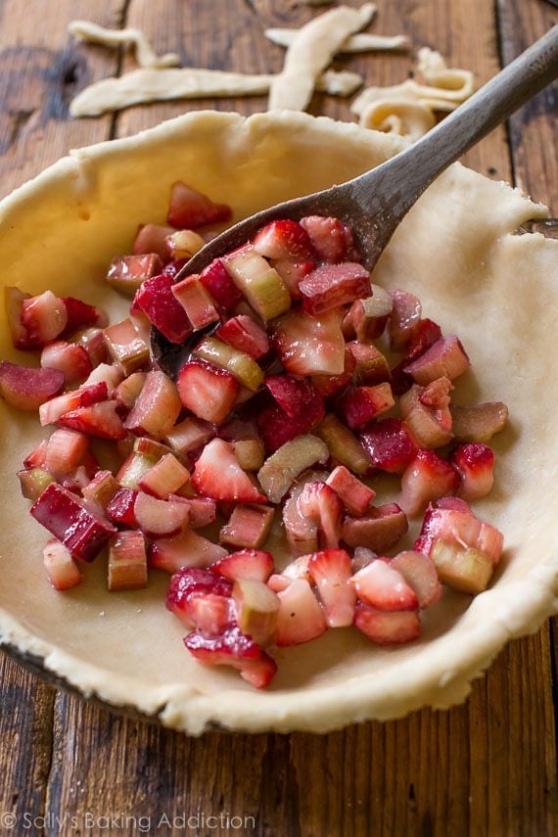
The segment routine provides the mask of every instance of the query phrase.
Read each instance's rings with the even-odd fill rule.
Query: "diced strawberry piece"
[[[180,619],[189,629],[193,628],[194,624],[190,610],[190,602],[197,597],[218,596],[225,600],[231,599],[233,583],[205,569],[196,567],[184,567],[174,572],[171,578],[166,598],[166,607]]]
[[[25,350],[36,348],[29,339],[27,332],[21,321],[21,313],[24,300],[31,299],[30,294],[24,292],[14,286],[4,286],[4,305],[13,346],[17,349]]]
[[[345,258],[347,253],[347,238],[345,226],[337,218],[324,216],[312,215],[301,219],[300,224],[307,233],[313,246],[321,260],[332,263],[339,262]]]
[[[234,626],[234,604],[232,599],[213,593],[207,593],[190,596],[188,600],[188,614],[191,619],[193,628],[206,637],[213,637],[221,635],[228,628]]]
[[[352,262],[343,262],[333,265],[320,265],[304,277],[300,282],[298,288],[302,298],[302,307],[305,312],[312,315],[317,315],[332,308],[338,307],[370,295],[370,274],[363,265]]]
[[[177,535],[188,522],[189,510],[188,505],[177,499],[163,500],[148,494],[140,489],[135,496],[133,513],[139,527],[148,538],[169,538]]]
[[[392,567],[390,562],[379,559],[370,563],[351,577],[351,583],[356,591],[358,598],[377,609],[390,611],[413,610],[418,609],[418,599],[413,589],[405,580],[402,574]]]
[[[403,644],[417,639],[420,635],[420,622],[418,610],[398,611],[383,611],[368,605],[363,602],[357,602],[355,613],[355,626],[370,639],[380,645],[388,645]]]
[[[421,318],[405,346],[405,361],[408,363],[415,360],[425,352],[442,337],[442,331],[439,325],[429,318]]]
[[[323,398],[328,398],[341,393],[351,384],[353,375],[356,368],[355,359],[347,346],[345,349],[345,366],[343,372],[338,375],[317,374],[311,376],[311,380],[314,387]]]
[[[166,245],[166,237],[174,232],[174,227],[148,223],[139,227],[133,244],[132,253],[135,255],[150,254],[148,255],[156,254],[164,263],[168,258],[168,253]]]
[[[66,412],[56,420],[56,424],[61,427],[77,430],[88,435],[108,439],[117,440],[126,438],[126,430],[117,411],[117,402],[113,400],[107,400]]]
[[[205,637],[198,631],[191,632],[184,640],[186,647],[199,662],[209,666],[216,665],[227,665],[239,670],[242,678],[257,688],[265,688],[274,676],[277,668],[277,663],[249,637],[244,635],[237,626],[230,628],[218,637]]]
[[[298,578],[291,581],[287,587],[277,593],[280,600],[280,608],[278,613],[275,634],[275,641],[278,647],[301,644],[312,641],[322,635],[327,629],[327,622],[324,610],[318,601],[308,581]]]
[[[294,488],[283,507],[283,522],[287,539],[291,554],[301,556],[318,551],[319,547],[318,540],[318,522],[316,517],[310,517],[303,512],[299,503],[300,495],[304,489],[304,482]]]
[[[146,375],[143,386],[135,402],[124,423],[125,428],[139,435],[145,434],[157,439],[162,439],[170,432],[180,413],[182,404],[178,388],[172,380],[160,370],[151,370]]]
[[[180,369],[177,378],[177,387],[182,405],[193,412],[198,418],[217,424],[223,423],[233,408],[239,393],[240,385],[236,378],[230,372],[216,367],[202,360],[196,359],[187,361]]]
[[[333,309],[315,317],[294,309],[279,317],[271,326],[271,332],[282,363],[286,370],[292,374],[304,377],[321,374],[330,375],[341,375],[345,369],[345,343],[341,327],[340,312]]]
[[[248,503],[267,503],[267,497],[262,493],[249,475],[241,469],[235,456],[231,444],[219,438],[214,438],[206,445],[196,463],[192,475],[192,482],[196,490],[201,494],[219,500]]]
[[[503,402],[486,402],[470,406],[451,404],[450,409],[452,416],[452,430],[456,441],[463,442],[480,442],[487,443],[495,433],[499,432],[506,426],[508,419],[508,409]]]
[[[57,369],[63,372],[67,385],[74,385],[84,381],[94,368],[85,348],[81,344],[62,340],[55,340],[48,344],[42,349],[40,362],[42,368]]]
[[[315,522],[318,528],[318,541],[321,547],[328,549],[336,549],[339,545],[341,526],[342,502],[333,489],[324,482],[310,482],[305,485],[297,501],[302,515]]]
[[[310,557],[308,564],[308,570],[317,588],[324,609],[328,627],[345,627],[353,623],[356,600],[356,593],[354,588],[349,582],[352,575],[351,561],[347,552],[342,549],[329,549],[314,553]]]
[[[121,368],[113,364],[105,363],[101,363],[93,369],[91,373],[81,386],[82,390],[89,385],[103,383],[106,385],[108,394],[112,399],[113,393],[116,388],[124,379],[124,374]],[[80,406],[88,406],[84,404]]]
[[[391,348],[396,351],[404,350],[406,346],[417,331],[421,320],[422,308],[420,300],[414,295],[406,291],[396,289],[389,292],[393,302],[393,306],[388,325],[388,329]]]
[[[226,310],[231,311],[242,299],[242,293],[239,288],[235,284],[221,259],[214,259],[202,272],[199,278],[201,283],[215,301]]]
[[[495,459],[493,450],[487,445],[479,442],[473,442],[459,446],[451,452],[450,461],[459,473],[461,483],[457,493],[462,498],[469,501],[484,497],[491,491],[494,480],[494,463]]]
[[[217,502],[211,498],[207,497],[203,497],[194,496],[180,498],[189,506],[189,517],[188,519],[189,527],[194,529],[203,528],[216,520],[217,512]]]
[[[93,560],[116,531],[115,527],[85,502],[59,484],[51,482],[31,507],[30,514],[56,538],[66,546],[74,558],[89,562]]]
[[[66,306],[63,300],[48,290],[39,295],[23,299],[21,307],[20,317],[21,323],[25,331],[27,342],[26,348],[39,348],[60,336],[65,329],[68,321],[68,315]]]
[[[395,402],[389,382],[385,382],[374,386],[362,386],[349,389],[340,399],[338,403],[339,409],[348,426],[354,430],[361,429],[375,418],[393,407]]]
[[[282,219],[270,222],[257,233],[252,242],[256,252],[269,259],[314,260],[317,256],[307,232],[298,222],[288,219]]]
[[[224,548],[190,528],[186,528],[173,537],[158,538],[150,545],[149,563],[152,568],[174,573],[184,568],[207,568],[225,556],[228,552]]]
[[[264,329],[260,326],[248,315],[241,314],[230,318],[217,329],[216,336],[234,348],[249,355],[254,359],[258,360],[269,352],[270,346],[268,336]]]
[[[452,380],[465,372],[470,367],[470,361],[460,341],[455,334],[441,338],[415,360],[410,362],[404,367],[404,371],[412,376],[417,383],[424,385],[438,378],[446,377]]]
[[[227,523],[221,528],[219,536],[220,542],[233,546],[257,549],[263,545],[269,536],[274,517],[274,509],[268,506],[239,504],[234,509]]]
[[[264,550],[247,548],[229,554],[212,565],[210,570],[232,581],[244,578],[266,582],[274,571],[274,560],[272,554]]]
[[[397,571],[402,575],[406,582],[414,591],[418,600],[419,608],[426,608],[438,601],[441,596],[442,588],[434,562],[429,556],[413,550],[402,551],[392,559],[389,566]]]
[[[182,305],[178,302],[173,293],[174,280],[164,273],[144,281],[135,295],[134,302],[146,315],[150,321],[171,343],[182,344],[193,330],[190,322]]]
[[[404,471],[401,478],[401,491],[399,504],[409,516],[413,516],[421,512],[430,501],[437,500],[445,495],[457,493],[460,483],[459,474],[452,464],[440,457],[435,451],[420,449]]]
[[[488,556],[495,565],[499,561],[503,547],[503,537],[501,532],[493,526],[478,519],[473,513],[467,502],[460,498],[444,497],[434,503],[429,504],[424,516],[421,532],[414,545],[414,549],[424,553],[430,555],[435,542],[439,540],[457,544],[458,546],[475,548]]]
[[[280,574],[273,574],[267,582],[277,592],[286,588],[291,581],[298,578],[306,580],[310,585],[315,584],[309,569],[309,563],[312,556],[315,552],[301,555],[293,560],[283,568]]]
[[[374,422],[360,433],[360,440],[373,468],[396,474],[401,474],[416,455],[418,448],[408,428],[400,418],[390,417]]]
[[[156,252],[142,253],[114,257],[106,274],[106,280],[109,285],[124,295],[132,299],[143,281],[161,273],[163,269],[163,261]]]
[[[228,221],[232,216],[232,211],[229,205],[216,203],[206,195],[177,180],[172,186],[167,218],[167,224],[178,229],[196,229],[203,226]]]
[[[70,552],[65,545],[56,539],[50,539],[45,546],[43,550],[43,561],[50,582],[55,589],[59,591],[64,591],[72,588],[81,583],[83,577],[81,572]]]
[[[393,547],[408,530],[408,521],[406,515],[396,502],[371,508],[366,514],[356,517],[347,514],[343,516],[341,531],[341,541],[350,547],[365,547],[379,554]]]
[[[125,525],[135,529],[138,525],[135,515],[134,508],[135,502],[138,492],[137,490],[125,487],[121,487],[115,493],[107,505],[105,510],[106,514],[113,522]]]
[[[306,413],[312,415],[311,423],[315,425],[323,416],[324,412],[323,401],[310,381],[304,378],[295,377],[291,375],[282,374],[265,377],[265,385],[276,401],[290,418],[297,420],[303,419]]]
[[[314,414],[310,412],[306,415],[291,419],[287,414],[278,404],[261,410],[257,417],[258,432],[264,444],[265,449],[268,454],[273,454],[286,444],[305,434],[320,421],[322,414]],[[317,407],[319,402],[314,402],[313,406]]]
[[[106,320],[105,314],[95,306],[74,297],[63,297],[62,300],[65,306],[67,315],[67,322],[60,336],[64,339],[72,335],[76,332],[82,329],[103,324]]]
[[[356,515],[363,514],[366,512],[375,496],[375,491],[368,486],[356,477],[343,465],[336,466],[326,480],[326,484],[330,486],[340,498],[348,511]]]
[[[147,565],[146,542],[143,534],[136,530],[127,530],[118,533],[112,537],[109,543],[108,572],[107,584],[110,591],[122,591],[144,589],[147,585]]]
[[[307,260],[299,261],[285,258],[281,259],[272,260],[271,264],[280,276],[292,299],[297,300],[301,298],[299,286],[301,281],[316,267],[316,262]]]
[[[5,360],[0,362],[0,396],[8,403],[17,409],[35,412],[43,404],[59,394],[64,387],[65,377],[63,370],[46,368],[26,367]]]
[[[46,457],[46,450],[48,443],[48,439],[43,439],[31,452],[27,454],[23,461],[24,466],[25,468],[38,467],[42,467],[45,465]]]

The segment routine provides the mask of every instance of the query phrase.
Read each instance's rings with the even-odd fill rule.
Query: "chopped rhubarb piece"
[[[43,404],[59,394],[63,389],[65,381],[65,373],[60,369],[25,367],[5,360],[0,362],[0,396],[8,403],[17,409],[34,412]]]
[[[478,549],[471,547],[464,547],[452,542],[447,542],[442,539],[437,539],[433,544],[430,555],[436,567],[440,580],[445,584],[460,591],[474,595],[484,591],[488,586],[494,570],[494,565],[490,557]]]
[[[149,554],[149,564],[152,568],[174,573],[183,568],[207,568],[225,556],[228,552],[224,548],[190,528],[186,528],[173,537],[158,538],[151,544]]]
[[[67,319],[66,324],[60,336],[63,338],[68,338],[80,330],[90,327],[106,324],[106,315],[99,309],[95,306],[74,297],[63,297],[62,300],[66,309]]]
[[[83,382],[92,371],[93,366],[86,350],[82,345],[63,340],[56,340],[46,345],[41,352],[40,365],[44,368],[61,370],[64,374],[66,384],[73,385]]]
[[[112,537],[109,543],[108,568],[108,590],[113,591],[122,591],[142,589],[147,586],[147,565],[146,544],[144,536],[139,530],[127,530],[118,533]]]
[[[307,233],[312,244],[321,260],[331,263],[339,262],[347,256],[347,235],[345,227],[337,218],[325,216],[311,215],[301,219],[300,224]]]
[[[84,458],[89,451],[90,444],[88,435],[75,430],[56,428],[49,438],[45,450],[44,467],[58,479],[67,474],[84,462]]]
[[[132,528],[139,526],[135,516],[134,507],[136,498],[138,493],[137,489],[133,489],[128,487],[121,487],[115,493],[105,508],[106,516],[115,523],[125,525]]]
[[[21,313],[24,300],[30,299],[30,294],[24,292],[14,286],[4,286],[4,306],[13,345],[15,349],[26,350],[36,348],[30,340],[26,330],[21,321]]]
[[[298,498],[297,504],[303,516],[316,523],[318,530],[318,543],[321,548],[336,549],[339,545],[341,526],[342,502],[333,489],[324,482],[307,482]]]
[[[249,471],[257,471],[262,467],[265,457],[265,452],[263,443],[259,437],[255,436],[251,438],[240,439],[232,441],[233,449],[235,455],[243,469]]]
[[[342,393],[352,382],[352,377],[356,367],[356,363],[354,358],[347,345],[344,352],[345,358],[345,366],[343,372],[338,375],[317,374],[311,376],[311,380],[314,387],[323,398],[328,398]]]
[[[121,419],[117,411],[117,402],[113,400],[107,400],[66,412],[56,420],[56,424],[61,427],[77,430],[88,435],[102,438],[115,440],[124,439],[127,434]]]
[[[402,474],[416,454],[418,447],[406,424],[398,417],[390,417],[374,422],[360,433],[360,440],[369,460],[369,464],[372,468],[396,474]]]
[[[25,468],[38,467],[42,467],[45,465],[46,457],[46,450],[48,443],[48,439],[43,439],[35,448],[27,454],[23,462]]]
[[[151,370],[147,374],[142,388],[131,411],[128,415],[124,423],[125,428],[139,435],[146,434],[156,439],[163,439],[177,420],[182,404],[177,385],[160,370]]]
[[[346,344],[349,351],[354,359],[354,367],[352,375],[353,383],[358,386],[363,385],[373,385],[390,380],[390,371],[388,362],[385,356],[372,344],[352,341]]]
[[[417,331],[421,320],[422,308],[420,301],[415,295],[403,290],[396,289],[390,292],[392,299],[393,305],[388,324],[388,329],[391,348],[396,351],[404,350],[406,346]]]
[[[380,557],[377,552],[366,547],[358,546],[354,548],[351,560],[351,565],[353,573],[356,573],[372,562]]]
[[[356,430],[361,429],[375,418],[393,407],[395,403],[391,387],[387,381],[373,386],[362,386],[349,389],[339,400],[338,407],[349,428]]]
[[[231,311],[243,298],[241,290],[235,284],[225,267],[224,262],[220,259],[214,259],[202,272],[199,278],[201,283],[218,305],[222,306],[226,311]]]
[[[414,379],[416,383],[424,385],[444,376],[452,380],[465,372],[470,367],[470,361],[459,339],[454,334],[441,338],[415,360],[405,366],[404,371]]]
[[[494,564],[498,563],[503,549],[503,535],[499,530],[489,524],[482,521],[475,516],[466,501],[460,498],[445,497],[429,505],[424,516],[421,532],[414,545],[414,549],[432,556],[432,550],[437,540],[456,544],[461,547],[472,547],[482,552],[490,558]]]
[[[443,377],[431,382],[424,387],[414,384],[400,398],[399,403],[401,414],[414,439],[419,447],[429,449],[441,447],[449,442],[452,438],[452,418],[449,406],[450,400],[449,392],[454,388],[449,378]]]
[[[361,602],[357,602],[354,622],[355,626],[370,639],[380,645],[391,645],[408,643],[420,637],[420,622],[418,610],[396,611],[383,611]]]
[[[260,230],[253,239],[253,246],[257,253],[269,259],[314,260],[317,255],[306,230],[296,221],[288,219],[279,219],[271,222]]]
[[[376,552],[381,553],[393,547],[408,530],[408,521],[406,515],[397,503],[388,503],[371,509],[364,515],[357,517],[350,515],[344,515],[341,530],[341,541],[350,547],[363,546]]]
[[[250,245],[224,259],[224,266],[233,280],[255,312],[266,322],[282,314],[290,308],[291,300],[290,295],[278,272],[261,256]]]
[[[325,613],[308,581],[301,578],[292,580],[285,589],[277,593],[280,603],[275,632],[275,642],[279,647],[302,644],[316,639],[327,630],[327,622]]]
[[[450,461],[456,469],[462,481],[456,494],[466,500],[470,501],[484,497],[491,491],[494,480],[494,463],[495,459],[493,450],[487,445],[479,442],[462,444],[453,450],[450,457]]]
[[[215,203],[211,198],[178,180],[172,185],[167,218],[167,224],[178,229],[196,229],[200,227],[230,220],[232,216],[232,211],[229,205]]]
[[[272,324],[271,332],[282,363],[286,370],[292,374],[302,376],[323,375],[341,375],[345,369],[345,342],[341,327],[340,313],[335,308],[317,316],[311,316],[299,310],[294,309],[280,317]]]
[[[174,232],[174,227],[148,223],[139,227],[134,241],[132,251],[134,255],[151,255],[156,254],[164,263],[168,258],[168,252],[166,244],[167,236]]]
[[[182,567],[174,572],[170,580],[165,603],[168,610],[178,617],[183,624],[191,630],[194,626],[190,606],[194,598],[212,596],[227,600],[231,597],[233,585],[229,580],[205,569],[196,567]]]
[[[112,473],[108,470],[98,470],[94,476],[82,490],[82,495],[88,502],[97,504],[103,510],[105,510],[119,489],[119,485]]]
[[[189,515],[188,522],[190,527],[194,529],[199,528],[203,528],[216,520],[217,512],[217,502],[211,498],[205,497],[192,496],[182,498],[187,504],[189,508]]]
[[[369,284],[369,295],[363,299],[356,299],[351,306],[344,320],[343,327],[346,332],[350,331],[356,335],[358,341],[374,340],[381,336],[385,329],[390,314],[393,308],[393,300],[388,291],[378,285]]]
[[[343,465],[336,466],[326,480],[326,484],[330,486],[340,498],[348,511],[355,515],[364,514],[371,504],[376,492],[356,477]]]
[[[124,414],[132,409],[145,383],[146,372],[142,371],[136,371],[119,383],[112,393],[112,397],[118,402],[119,410],[121,407]]]
[[[163,268],[163,262],[157,253],[139,253],[135,254],[115,257],[112,261],[107,272],[106,281],[110,286],[127,297],[133,298],[143,281],[161,273]]]
[[[426,608],[438,601],[441,597],[442,589],[435,564],[429,556],[413,550],[407,550],[401,552],[392,559],[389,565],[392,569],[396,570],[402,575],[406,582],[414,591],[417,597],[419,608]]]
[[[283,508],[283,520],[287,541],[291,555],[302,556],[318,551],[320,547],[318,540],[318,523],[316,517],[311,517],[305,514],[300,507],[299,500],[305,484],[303,483],[294,487]]]
[[[104,329],[104,336],[109,354],[113,361],[118,364],[127,377],[131,374],[146,365],[150,359],[150,348],[141,337],[130,318],[130,316]]]
[[[50,483],[29,510],[31,515],[48,530],[51,534],[65,545],[74,558],[89,562],[93,560],[116,531],[113,525],[84,501],[57,483]]]
[[[158,457],[150,456],[133,449],[122,463],[116,474],[117,481],[123,488],[139,489],[139,483],[142,477],[156,464]]]
[[[290,418],[300,420],[306,415],[312,414],[312,423],[316,423],[323,418],[323,400],[309,380],[285,374],[272,375],[265,378],[265,385],[276,401]]]
[[[38,466],[25,468],[17,472],[17,476],[19,480],[22,496],[27,499],[35,501],[48,485],[56,480],[53,475],[43,467]]]
[[[414,516],[422,512],[428,503],[449,494],[455,494],[460,484],[459,474],[453,465],[439,456],[435,451],[420,449],[404,471],[401,478],[401,491],[398,503],[408,516]]]
[[[165,441],[178,457],[183,458],[193,451],[199,449],[211,439],[215,436],[215,430],[212,425],[207,422],[197,418],[191,417],[187,417],[170,429],[164,437]]]
[[[201,663],[209,666],[218,665],[226,665],[238,669],[242,678],[257,688],[265,688],[274,676],[277,668],[276,662],[249,637],[245,636],[237,626],[228,629],[222,634],[216,637],[206,637],[197,631],[191,632],[184,640],[186,647],[195,658]]]
[[[104,329],[96,326],[93,326],[77,332],[72,335],[71,340],[84,348],[89,358],[91,365],[93,368],[102,363],[108,362],[108,353],[104,337]]]
[[[114,390],[124,379],[124,374],[121,368],[113,364],[105,363],[99,363],[92,371],[80,388],[82,390],[90,385],[105,383],[108,395],[112,398]],[[81,404],[77,406],[88,406],[85,404]],[[97,400],[101,400],[99,397]]]
[[[259,549],[245,548],[229,554],[214,563],[211,567],[212,571],[232,581],[240,579],[250,579],[266,583],[274,571],[274,559],[270,552]]]
[[[195,330],[202,329],[211,324],[219,321],[220,315],[214,301],[198,276],[189,276],[172,287],[172,294],[184,309],[188,319]]]
[[[162,456],[154,465],[141,475],[138,481],[139,488],[148,493],[161,499],[168,499],[169,495],[177,493],[190,479],[190,471],[170,452]]]
[[[267,503],[267,498],[260,490],[248,473],[242,470],[234,454],[232,445],[221,439],[215,438],[206,445],[196,462],[192,476],[192,482],[196,490],[201,494],[219,500],[248,503]]]
[[[455,439],[461,442],[480,442],[487,443],[495,433],[499,432],[506,426],[508,419],[508,410],[504,402],[488,402],[469,406],[451,404],[450,409],[452,416],[452,428]]]
[[[216,337],[209,336],[202,339],[196,346],[193,355],[231,373],[239,382],[243,386],[254,392],[258,390],[264,378],[264,374],[261,368],[250,355],[236,349]]]
[[[249,316],[244,314],[240,314],[230,318],[217,329],[216,336],[234,348],[249,355],[257,361],[269,352],[270,346],[268,336],[264,329]]]
[[[227,523],[220,530],[219,539],[221,543],[238,547],[257,549],[263,545],[269,536],[274,517],[274,509],[268,506],[239,504],[234,509]]]
[[[72,588],[80,584],[83,578],[82,574],[70,552],[64,544],[54,538],[48,541],[43,550],[43,561],[51,585],[58,591],[64,591]]]
[[[315,429],[315,434],[321,438],[327,445],[332,459],[344,465],[356,474],[362,476],[370,471],[370,462],[363,446],[354,434],[332,413],[328,413]]]
[[[67,308],[63,300],[48,290],[39,295],[24,299],[21,306],[20,319],[26,335],[27,341],[25,348],[39,348],[60,336],[66,327],[68,320]]]
[[[305,434],[287,442],[268,458],[258,472],[258,481],[264,491],[271,502],[278,503],[287,493],[298,476],[309,468],[318,463],[325,464],[329,458],[329,451],[327,445],[320,439],[310,434]]]
[[[286,587],[290,581],[299,578],[306,580],[311,586],[315,583],[309,569],[309,563],[312,556],[315,552],[309,554],[301,555],[293,560],[283,568],[279,576],[277,573],[271,576],[268,583],[272,585],[272,580],[276,587],[276,592]],[[282,584],[277,581],[278,577],[282,579]]]
[[[177,387],[182,405],[191,411],[199,418],[217,424],[223,423],[232,409],[236,401],[240,387],[238,380],[229,372],[198,359],[188,361],[180,368],[177,378]]]
[[[372,562],[352,576],[350,582],[353,585],[359,599],[380,610],[392,611],[413,610],[418,609],[418,599],[413,589],[405,580],[404,576],[391,566],[391,562],[379,559]]]
[[[275,631],[280,604],[277,594],[263,582],[255,579],[241,578],[236,580],[233,587],[232,596],[236,606],[238,625],[242,632],[253,639],[260,646],[264,646],[269,643],[273,636]]]
[[[169,234],[166,239],[166,246],[170,258],[174,260],[188,260],[204,246],[206,242],[199,234],[190,229],[182,229]]]
[[[177,535],[188,522],[189,512],[189,506],[178,499],[163,500],[139,490],[136,494],[133,511],[138,526],[148,538],[169,538]]]
[[[312,315],[317,315],[332,308],[336,308],[370,295],[370,274],[363,265],[352,262],[342,262],[334,265],[328,264],[319,266],[305,276],[299,284],[298,288],[302,298],[302,307],[305,312]]]
[[[172,343],[182,344],[191,333],[193,329],[184,309],[175,297],[172,291],[174,284],[174,280],[164,273],[144,281],[135,295],[134,302],[146,315],[154,326]]]
[[[342,549],[329,549],[314,553],[310,557],[308,564],[309,572],[317,588],[319,597],[323,606],[328,626],[333,628],[349,626],[353,623],[356,600],[356,593],[354,588],[349,582],[352,575],[351,561],[347,552]]]

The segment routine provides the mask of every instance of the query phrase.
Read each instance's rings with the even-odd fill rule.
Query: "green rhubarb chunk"
[[[269,264],[265,258],[257,253],[253,247],[249,246],[239,252],[224,260],[224,266],[236,285],[256,312],[265,321],[269,321],[290,309],[291,299],[287,288],[278,272]]]
[[[238,617],[238,624],[241,631],[249,636],[260,646],[264,646],[272,639],[276,624],[280,605],[280,601],[276,593],[264,583],[257,580],[240,578],[236,580],[233,587],[232,597],[236,601]]]
[[[255,392],[263,382],[264,374],[257,362],[248,354],[232,347],[215,337],[205,337],[196,347],[194,355],[212,364],[228,371],[238,380],[240,384]]]
[[[487,555],[474,547],[464,547],[438,538],[433,544],[430,555],[436,567],[440,580],[449,586],[457,590],[474,595],[484,591],[488,585],[494,569],[493,560]]]
[[[306,434],[288,441],[270,456],[266,460],[257,475],[260,486],[272,503],[278,503],[289,490],[293,483],[302,472],[318,463],[324,464],[328,461],[330,454],[328,447],[324,441],[310,434]]]
[[[340,463],[344,465],[356,474],[363,476],[371,469],[370,461],[359,440],[333,413],[328,413],[314,431],[328,446],[331,456]]]

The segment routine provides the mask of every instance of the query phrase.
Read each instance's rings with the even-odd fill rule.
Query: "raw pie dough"
[[[425,614],[422,639],[402,648],[381,649],[352,630],[332,630],[312,644],[278,651],[279,672],[267,692],[255,691],[232,670],[202,668],[183,648],[181,626],[162,604],[168,578],[156,572],[145,592],[106,593],[102,556],[87,569],[85,583],[64,595],[52,590],[45,577],[40,554],[48,534],[27,515],[28,502],[20,497],[16,473],[25,454],[46,434],[35,417],[19,414],[0,402],[2,480],[0,484],[0,636],[15,652],[44,660],[44,668],[87,695],[156,716],[165,724],[197,735],[212,726],[251,731],[329,731],[365,719],[393,719],[425,706],[446,707],[466,699],[472,678],[479,676],[510,638],[535,631],[558,606],[558,555],[554,498],[558,467],[558,438],[554,427],[555,398],[546,372],[558,317],[558,243],[536,234],[518,235],[515,231],[526,219],[545,216],[545,210],[518,192],[455,164],[425,194],[403,222],[378,265],[374,282],[411,289],[422,299],[424,314],[438,320],[446,332],[457,331],[472,359],[473,369],[456,388],[456,400],[504,400],[510,408],[511,426],[496,438],[497,480],[492,497],[475,506],[479,514],[505,532],[506,551],[491,589],[472,600],[451,591]],[[138,223],[164,220],[170,184],[179,177],[218,200],[232,203],[237,219],[274,202],[348,179],[391,156],[403,145],[398,138],[307,114],[276,112],[243,118],[235,114],[198,111],[136,136],[75,151],[0,203],[0,257],[3,281],[33,294],[49,288],[62,295],[75,295],[105,307],[114,318],[125,315],[126,304],[104,286],[103,277],[112,255],[129,251]],[[5,321],[0,330],[0,357],[21,360],[10,344]]]

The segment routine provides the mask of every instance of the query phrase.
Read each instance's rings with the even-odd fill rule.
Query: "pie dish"
[[[509,639],[536,631],[558,607],[558,557],[555,510],[552,501],[558,468],[558,442],[553,424],[554,398],[549,382],[549,352],[558,315],[558,242],[518,230],[529,219],[546,217],[546,209],[517,191],[455,164],[427,191],[400,226],[373,274],[376,284],[409,289],[421,299],[426,314],[460,336],[473,362],[459,393],[472,401],[501,400],[509,406],[511,422],[493,441],[497,457],[496,488],[477,508],[482,517],[504,532],[506,548],[490,588],[475,598],[447,590],[439,603],[426,611],[421,639],[401,648],[381,648],[346,628],[329,632],[315,642],[274,652],[280,668],[269,690],[258,692],[227,668],[203,668],[184,651],[183,629],[163,604],[169,577],[155,572],[146,591],[108,594],[101,560],[88,567],[86,583],[62,595],[49,587],[40,558],[46,533],[30,518],[15,475],[24,456],[45,435],[36,418],[0,404],[2,479],[0,483],[0,641],[11,652],[59,683],[114,707],[132,710],[194,735],[215,727],[253,732],[303,730],[324,733],[364,719],[392,720],[425,706],[444,709],[467,698],[472,680],[482,674]],[[171,183],[179,179],[233,207],[238,219],[266,206],[343,181],[387,159],[402,147],[403,139],[347,124],[299,113],[275,112],[251,116],[203,111],[172,120],[136,136],[74,151],[3,201],[0,207],[2,281],[33,294],[49,288],[59,294],[78,296],[107,310],[112,320],[126,315],[126,302],[107,289],[103,279],[113,255],[128,252],[140,222],[163,222]],[[22,363],[12,346],[3,311],[0,357]]]

